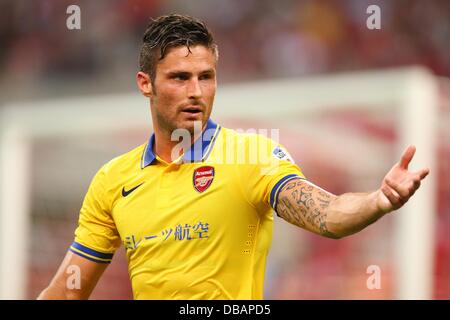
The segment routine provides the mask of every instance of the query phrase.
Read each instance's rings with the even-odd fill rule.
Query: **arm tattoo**
[[[318,234],[328,237],[335,237],[328,229],[326,224],[327,210],[330,204],[336,197],[323,191],[319,188],[309,184],[302,179],[295,179],[285,185],[279,193],[278,204],[276,208],[277,214],[287,221],[293,224],[311,231]]]

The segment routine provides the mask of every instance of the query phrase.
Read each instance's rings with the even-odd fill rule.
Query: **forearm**
[[[303,179],[297,179],[290,182],[281,190],[277,207],[277,214],[287,221],[293,224],[315,233],[326,237],[338,239],[359,231],[379,219],[384,213],[378,209],[377,200],[377,194],[379,191],[371,193],[348,193],[337,196],[326,191]]]
[[[331,238],[340,238],[358,232],[379,219],[385,214],[403,206],[420,186],[421,182],[429,173],[429,169],[425,168],[416,172],[408,172],[408,166],[415,152],[415,146],[409,146],[403,154],[400,161],[394,165],[384,178],[380,188],[376,191],[369,193],[348,193],[336,196],[303,179],[294,179],[285,184],[279,192],[275,208],[279,216],[289,222],[312,232]]]
[[[88,299],[93,289],[84,290],[76,289],[77,288],[70,289],[66,287],[66,285],[59,284],[53,283],[46,288],[41,292],[37,298],[37,300],[81,300]]]
[[[63,261],[54,277],[48,286],[40,294],[37,299],[48,300],[46,299],[71,300],[88,299],[107,266],[107,264],[93,262],[73,253],[68,251]]]
[[[64,291],[62,290],[57,289],[55,288],[49,287],[47,288],[46,288],[41,292],[37,298],[37,300],[67,300],[67,298]]]
[[[377,203],[378,195],[378,191],[368,193],[346,193],[336,197],[331,201],[329,206],[325,209],[326,225],[329,232],[339,238],[353,234],[360,231],[366,227],[379,219],[386,213],[380,210]]]

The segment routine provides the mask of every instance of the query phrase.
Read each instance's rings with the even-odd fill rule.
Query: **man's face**
[[[182,128],[193,132],[194,124],[195,121],[201,121],[202,125],[206,123],[210,116],[216,90],[216,58],[213,52],[205,46],[197,45],[190,48],[190,53],[187,47],[176,47],[169,50],[164,58],[157,63],[156,70],[156,75],[150,96],[152,114],[154,124],[167,133],[171,133],[176,129]]]

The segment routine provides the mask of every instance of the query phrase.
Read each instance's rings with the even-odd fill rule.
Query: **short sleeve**
[[[104,165],[96,174],[91,183],[82,205],[80,212],[78,226],[75,232],[75,239],[69,250],[91,261],[102,263],[110,263],[115,251],[120,245],[120,238],[113,219],[111,215],[111,198],[107,191],[107,176]]]
[[[256,135],[248,142],[257,146],[257,161],[249,167],[250,172],[246,176],[248,180],[245,184],[249,200],[256,208],[266,208],[269,206],[275,210],[277,205],[278,195],[281,189],[291,180],[300,178],[306,179],[299,167],[294,161],[284,146],[272,140],[260,135]],[[248,148],[251,150],[251,146]]]

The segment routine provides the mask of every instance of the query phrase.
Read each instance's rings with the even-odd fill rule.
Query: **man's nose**
[[[200,85],[199,80],[195,78],[194,78],[189,82],[188,89],[188,94],[189,98],[199,99],[202,95],[202,91]]]

